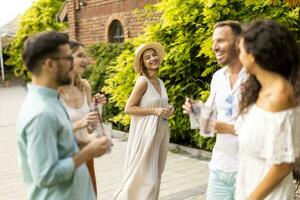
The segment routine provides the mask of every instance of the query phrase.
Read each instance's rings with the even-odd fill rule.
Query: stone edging
[[[189,157],[198,159],[206,161],[209,161],[211,158],[211,152],[199,149],[197,149],[181,145],[172,143],[170,143],[169,146],[169,150],[173,152],[183,154]]]
[[[208,161],[211,159],[211,152],[193,148],[184,146],[182,145],[171,143],[169,145],[169,150],[173,152],[183,154],[189,157],[203,160]],[[128,133],[126,132],[121,131],[117,130],[112,130],[112,134],[113,138],[116,138],[122,141],[126,141],[128,138]]]

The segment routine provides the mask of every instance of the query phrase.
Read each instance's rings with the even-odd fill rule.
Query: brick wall
[[[160,0],[86,0],[87,5],[83,6],[79,4],[79,0],[68,0],[68,12],[69,34],[72,39],[76,39],[85,44],[92,44],[96,43],[100,41],[108,41],[108,30],[109,26],[113,20],[119,20],[123,26],[124,34],[125,39],[135,37],[137,37],[142,31],[145,23],[154,22],[159,20],[159,14],[157,14],[151,18],[144,19],[143,12],[144,5],[157,3]]]

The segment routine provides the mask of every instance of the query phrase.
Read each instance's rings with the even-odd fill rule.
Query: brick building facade
[[[150,21],[157,21],[159,18],[159,13],[150,18],[145,19],[145,16],[139,13],[143,13],[144,7],[147,4],[155,4],[160,0],[66,0],[58,16],[61,21],[68,21],[69,28],[68,31],[71,38],[77,40],[86,45],[93,44],[101,41],[112,42],[122,42],[124,39],[136,37],[142,32],[145,20]]]

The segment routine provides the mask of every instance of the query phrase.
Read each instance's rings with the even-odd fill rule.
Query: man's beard
[[[57,69],[56,78],[55,80],[58,86],[70,85],[72,82],[72,80],[71,73],[70,73],[73,69],[73,64],[72,62],[69,70],[70,71],[60,70],[62,71],[58,70]],[[65,67],[61,65],[60,66],[59,64],[58,69],[62,69]]]
[[[71,84],[72,80],[70,76],[66,76],[70,74],[69,73],[65,74],[61,73],[57,73],[56,79],[56,83],[60,86],[69,85]]]
[[[234,60],[239,57],[239,53],[236,49],[236,46],[234,45],[232,45],[229,52],[228,51],[226,60],[221,64],[225,66],[229,64]]]
[[[58,76],[56,80],[56,81],[59,86],[70,85],[71,83],[71,78],[67,77],[64,77]]]

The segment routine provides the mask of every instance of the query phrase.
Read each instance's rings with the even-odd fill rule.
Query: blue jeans
[[[234,200],[235,192],[235,188],[236,176],[237,172],[225,172],[221,170],[213,169],[215,170],[210,170],[207,191],[207,200]]]

